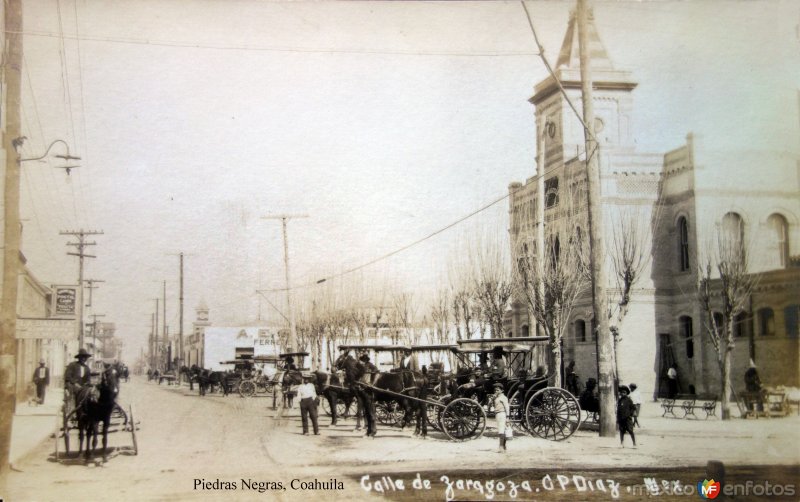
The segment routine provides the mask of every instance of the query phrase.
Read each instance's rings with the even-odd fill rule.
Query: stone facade
[[[589,35],[594,83],[595,123],[601,174],[601,202],[606,254],[607,288],[610,307],[619,303],[619,293],[613,269],[614,240],[624,234],[623,221],[633,221],[645,231],[646,261],[632,292],[627,314],[618,325],[617,363],[621,383],[637,382],[643,394],[657,396],[669,361],[678,365],[681,392],[716,393],[720,387],[716,352],[704,332],[705,319],[694,294],[698,261],[713,250],[717,238],[731,221],[742,221],[749,271],[759,275],[745,313],[741,314],[732,377],[735,389],[742,388],[742,375],[753,358],[766,385],[800,385],[798,339],[797,335],[800,269],[791,267],[798,262],[800,231],[800,178],[798,158],[784,152],[744,151],[716,151],[706,147],[701,137],[688,134],[686,144],[664,154],[636,152],[632,120],[633,94],[636,84],[630,73],[615,69],[591,21]],[[551,76],[535,86],[533,98],[537,130],[538,172],[544,174],[509,186],[512,254],[521,241],[537,247],[537,225],[542,221],[544,239],[559,238],[562,245],[587,232],[585,157],[583,127],[564,95],[582,112],[575,23],[572,17],[555,70],[564,93]],[[577,373],[584,379],[597,376],[595,336],[592,332],[591,298],[588,291],[574,306],[563,342],[563,361],[575,360]],[[508,335],[538,334],[521,298],[516,298],[506,324]]]

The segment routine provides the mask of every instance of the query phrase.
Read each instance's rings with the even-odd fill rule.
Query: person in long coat
[[[39,367],[34,370],[33,381],[36,387],[37,398],[38,404],[44,404],[46,387],[50,384],[50,377],[49,368],[46,367],[44,358],[39,360]]]

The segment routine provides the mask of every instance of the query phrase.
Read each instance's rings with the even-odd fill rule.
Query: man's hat
[[[495,391],[496,389],[500,389],[502,390],[504,388],[502,384],[500,383],[495,383],[493,387],[494,387]]]
[[[93,356],[89,353],[84,348],[80,348],[78,354],[73,357],[77,358],[90,358]]]
[[[43,358],[39,360],[39,364],[45,364],[45,358],[44,360]]]
[[[302,377],[304,381],[311,380],[315,379],[314,378],[314,375],[310,374],[306,374],[308,375],[303,375]]]
[[[621,393],[630,394],[630,389],[625,385],[621,385],[618,390]]]
[[[369,355],[365,353],[364,353],[360,355],[359,360],[366,362],[370,360]]]

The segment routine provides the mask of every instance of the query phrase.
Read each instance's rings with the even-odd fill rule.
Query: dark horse
[[[225,373],[220,371],[213,371],[205,369],[200,369],[197,376],[197,380],[199,388],[199,395],[204,396],[208,391],[213,393],[216,386],[220,387],[224,396],[227,396],[229,389],[226,381],[227,377]]]
[[[345,415],[349,414],[349,409],[356,397],[349,387],[345,387],[337,375],[333,374],[329,374],[321,371],[315,371],[315,385],[317,394],[323,396],[328,402],[331,410],[332,420],[331,425],[337,425],[337,406],[340,399],[345,403]]]
[[[86,436],[85,460],[88,464],[90,456],[89,440],[93,439],[91,449],[97,449],[98,423],[103,422],[102,452],[104,464],[107,460],[107,441],[111,416],[115,406],[115,401],[118,395],[119,389],[116,372],[111,369],[107,369],[101,375],[100,384],[86,386],[79,391],[76,412],[79,430],[79,455],[83,448],[83,441]]]
[[[371,388],[365,386],[360,382],[366,371],[366,367],[350,355],[343,354],[336,360],[336,368],[344,371],[346,376],[345,383],[362,403],[362,407],[367,423],[368,435],[375,435],[374,420],[374,402],[397,403],[404,411],[404,415],[401,425],[401,429],[408,425],[417,417],[417,434],[427,435],[427,428],[425,403],[418,399],[425,399],[427,383],[423,374],[404,370],[396,372],[380,373]]]

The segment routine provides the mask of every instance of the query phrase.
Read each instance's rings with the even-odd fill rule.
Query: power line
[[[269,52],[320,53],[384,55],[434,56],[455,57],[524,57],[535,56],[538,54],[528,51],[477,51],[473,52],[459,51],[420,51],[353,49],[304,48],[300,47],[269,46],[233,45],[174,41],[113,37],[98,37],[82,35],[65,35],[42,31],[21,31],[16,33],[28,36],[71,39],[77,40],[135,45],[203,49]],[[10,30],[3,33],[12,33]]]
[[[88,169],[89,161],[89,156],[88,137],[86,124],[85,97],[83,83],[82,66],[82,62],[80,46],[80,38],[76,39],[76,47],[80,93],[81,121],[84,141],[82,154],[84,166]],[[87,212],[87,218],[94,215],[93,199],[90,193],[87,198],[82,174],[79,170],[77,174],[83,202],[88,198],[88,209],[84,203],[84,211]],[[77,0],[73,0],[73,4],[76,35],[79,35],[79,28]]]

